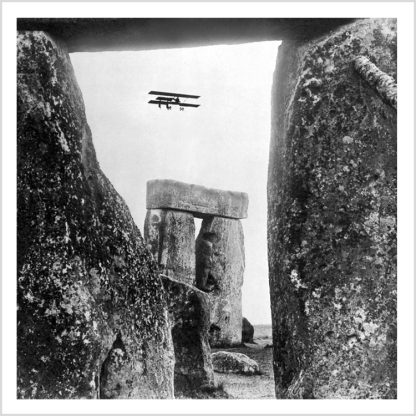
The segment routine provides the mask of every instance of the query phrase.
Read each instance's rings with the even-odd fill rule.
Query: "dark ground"
[[[224,390],[228,395],[230,399],[275,399],[272,363],[272,348],[266,346],[272,344],[271,333],[271,325],[254,325],[254,340],[256,344],[246,344],[240,347],[228,348],[214,348],[211,352],[222,351],[226,351],[242,353],[253,359],[259,364],[261,375],[249,376],[234,374],[215,373],[215,379],[217,384],[222,385]]]

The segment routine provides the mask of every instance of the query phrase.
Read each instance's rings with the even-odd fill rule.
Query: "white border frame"
[[[3,143],[2,166],[3,208],[2,223],[3,261],[2,268],[3,286],[2,301],[3,347],[2,364],[3,412],[41,414],[78,413],[119,414],[156,413],[183,414],[195,413],[284,414],[305,413],[312,414],[363,413],[389,414],[394,413],[413,413],[414,375],[414,281],[414,243],[413,239],[414,189],[413,163],[414,159],[414,129],[413,125],[414,109],[414,38],[413,3],[400,2],[286,3],[259,2],[255,3],[171,3],[3,3],[2,39],[3,55],[3,122],[2,131]],[[16,186],[16,17],[259,17],[394,17],[398,19],[398,230],[398,377],[399,387],[397,400],[256,400],[97,400],[16,400]]]

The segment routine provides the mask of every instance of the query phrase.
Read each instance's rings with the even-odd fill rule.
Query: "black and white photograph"
[[[7,19],[15,37],[11,87],[15,119],[2,115],[11,136],[2,138],[15,153],[2,153],[13,165],[14,187],[7,195],[14,200],[9,227],[16,238],[3,237],[2,261],[9,264],[8,275],[3,272],[3,295],[8,299],[13,355],[2,354],[15,367],[7,388],[17,408],[30,410],[65,400],[59,412],[83,399],[84,412],[106,412],[98,400],[107,400],[109,411],[145,399],[146,409],[194,409],[194,413],[232,412],[234,402],[238,412],[278,413],[299,405],[305,414],[320,403],[330,403],[330,411],[356,410],[376,412],[413,404],[414,368],[400,371],[401,362],[413,363],[413,262],[413,175],[405,185],[401,168],[412,174],[414,91],[405,91],[408,73],[413,77],[413,40],[398,36],[414,20],[405,17],[413,2],[385,10],[382,1],[344,14],[324,12],[325,4],[319,2],[319,11],[289,14],[276,3],[270,13],[242,14],[255,4],[234,3],[234,12],[196,14],[186,3],[171,3],[172,12],[163,13],[163,5],[147,9],[122,3],[120,13],[110,14],[116,3],[94,3],[88,13],[80,6],[60,12],[59,5],[14,9],[14,21]],[[13,255],[4,252],[6,245],[13,246]],[[408,307],[407,319],[397,313]],[[408,346],[398,350],[398,339]],[[368,11],[380,7],[375,17]]]

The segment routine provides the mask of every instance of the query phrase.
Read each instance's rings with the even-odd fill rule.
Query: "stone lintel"
[[[166,179],[162,180],[157,179],[147,181],[147,198],[146,205],[147,209],[168,209],[179,210],[193,213],[195,217],[202,218],[209,216],[214,216],[237,219],[247,218],[248,200],[248,194],[243,192],[239,192],[220,190]]]
[[[237,44],[262,41],[296,39],[313,39],[342,25],[349,23],[355,19],[339,18],[199,18],[193,19],[183,18],[20,18],[17,21],[17,29],[21,31],[26,30],[44,31],[65,42],[70,52],[92,52],[118,50],[141,50],[191,47],[221,44]]]

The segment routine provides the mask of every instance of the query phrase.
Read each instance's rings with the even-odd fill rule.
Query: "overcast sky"
[[[243,289],[243,313],[253,324],[270,323],[266,228],[267,214],[266,187],[270,128],[271,86],[279,42],[263,42],[232,46],[219,46],[134,52],[71,53],[71,58],[85,102],[88,121],[92,131],[94,144],[101,167],[128,205],[137,224],[142,232],[145,215],[146,181],[150,179],[172,179],[221,189],[247,192],[249,196],[248,219],[242,220],[245,237],[246,266]],[[176,107],[169,111],[148,104],[150,90],[167,91],[199,95],[201,106],[181,111]]]

